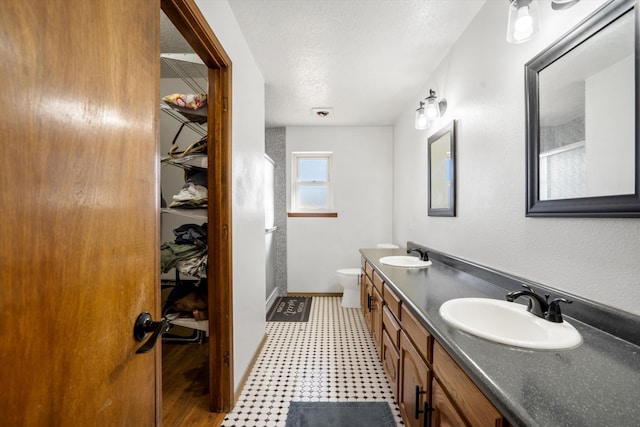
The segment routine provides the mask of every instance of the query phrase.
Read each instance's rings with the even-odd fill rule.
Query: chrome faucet
[[[407,254],[411,254],[413,252],[418,252],[420,255],[420,259],[423,261],[429,261],[428,251],[420,248],[413,248],[407,250]]]
[[[565,303],[569,304],[573,302],[564,298],[556,298],[549,303],[548,301],[549,295],[545,294],[544,298],[536,293],[530,286],[523,284],[524,290],[513,291],[508,293],[505,297],[507,301],[511,302],[520,297],[526,297],[529,301],[528,309],[526,310],[539,317],[555,323],[562,323],[563,320],[560,308],[560,303]]]

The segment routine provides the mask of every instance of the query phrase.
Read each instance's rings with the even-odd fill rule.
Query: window
[[[315,216],[312,214],[320,214],[320,216],[325,216],[333,210],[333,203],[331,179],[332,156],[332,152],[294,152],[292,155],[292,179],[291,212],[294,213],[308,214],[303,216]]]

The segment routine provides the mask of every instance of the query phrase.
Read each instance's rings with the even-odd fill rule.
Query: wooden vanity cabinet
[[[505,427],[509,425],[507,421],[442,347],[439,343],[435,342],[433,350],[433,369],[435,378],[433,380],[433,404],[434,408],[433,427],[446,426]]]
[[[506,427],[510,425],[507,421],[442,347],[433,338],[426,328],[368,262],[363,261],[364,273],[361,277],[361,287],[362,307],[366,322],[377,348],[386,374],[399,406],[405,425],[413,427]]]

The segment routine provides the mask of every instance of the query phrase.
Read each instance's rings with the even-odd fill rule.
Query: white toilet
[[[338,279],[343,288],[342,307],[347,308],[360,308],[360,282],[361,268],[346,268],[337,270]]]

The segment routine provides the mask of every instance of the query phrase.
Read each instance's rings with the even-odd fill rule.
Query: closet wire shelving
[[[201,81],[207,82],[207,75],[208,69],[196,54],[166,54],[161,54],[162,75],[169,74],[180,79],[195,93],[207,93],[207,88],[202,86]],[[201,137],[205,137],[207,133],[207,106],[195,111],[189,109],[163,103],[159,106],[162,112],[180,123],[181,127],[186,127]],[[162,338],[166,342],[203,342],[204,335],[209,336],[209,327],[208,320],[196,320],[192,318],[175,317],[169,319],[171,324],[196,330],[192,337],[181,338]],[[169,156],[161,158],[162,164],[172,165],[190,171],[196,169],[208,169],[208,156],[204,154],[193,154],[177,158]],[[208,221],[207,208],[188,209],[163,207],[160,211],[165,214],[177,215],[193,220]],[[176,269],[176,284],[181,281],[179,273]]]

